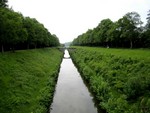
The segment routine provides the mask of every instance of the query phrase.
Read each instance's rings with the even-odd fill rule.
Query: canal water
[[[93,98],[88,90],[88,89],[84,83],[77,69],[74,65],[71,59],[70,58],[69,54],[67,50],[65,50],[64,58],[62,62],[58,79],[56,87],[56,90],[54,95],[53,102],[50,108],[50,113],[98,113],[98,111],[96,107],[94,105]]]

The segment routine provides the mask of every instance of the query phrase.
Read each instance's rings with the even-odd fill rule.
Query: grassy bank
[[[25,50],[19,51],[14,52],[16,53],[7,52],[3,54],[0,53],[0,113],[46,113],[50,104],[52,100],[54,90],[58,74],[59,68],[61,62],[62,54],[58,49],[52,48],[54,49],[50,49],[46,48],[48,49]]]
[[[76,49],[70,50],[71,57],[72,57],[80,72],[89,85],[91,90],[94,94],[96,98],[99,102],[99,105],[109,113],[146,113],[150,112],[150,50],[136,49],[137,50],[121,49],[115,49],[84,47],[76,47]]]

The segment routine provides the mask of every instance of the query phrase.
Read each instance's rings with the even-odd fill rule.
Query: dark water
[[[71,59],[69,59],[70,57],[67,50],[65,50],[65,53],[64,58],[62,62],[60,71],[59,76],[57,83],[56,90],[53,100],[53,102],[50,109],[50,113],[98,113],[97,109],[94,105],[93,98],[90,94],[81,77],[73,63]]]

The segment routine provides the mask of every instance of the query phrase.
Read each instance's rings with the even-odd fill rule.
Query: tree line
[[[10,50],[14,51],[16,49],[25,49],[36,48],[47,47],[56,46],[60,45],[59,40],[56,35],[51,34],[44,26],[44,25],[37,21],[35,18],[25,17],[20,13],[13,11],[13,9],[8,8],[7,1],[8,0],[1,0],[0,3],[0,42],[1,52],[7,51]]]
[[[105,19],[101,21],[98,25],[98,26],[93,29],[90,29],[86,32],[80,35],[76,38],[73,40],[72,45],[89,46],[95,46],[110,47],[114,47],[133,48],[150,48],[150,11],[149,9],[147,16],[147,22],[145,26],[142,26],[143,22],[141,20],[140,15],[136,12],[130,12],[126,14],[121,18],[118,21],[114,22],[113,21],[109,19]]]

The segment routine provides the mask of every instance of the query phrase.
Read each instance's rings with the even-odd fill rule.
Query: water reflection
[[[70,57],[69,53],[66,49],[64,53],[66,53],[64,55],[65,60],[66,59],[70,58]]]
[[[61,67],[57,84],[56,89],[55,96],[54,94],[53,102],[51,106],[51,110],[50,113],[97,113],[97,109],[94,105],[93,101],[91,100],[93,99],[88,91],[87,87],[84,84],[82,80],[80,75],[74,65],[71,59],[63,59],[61,66]],[[70,58],[68,51],[65,50],[65,53],[64,58]]]

